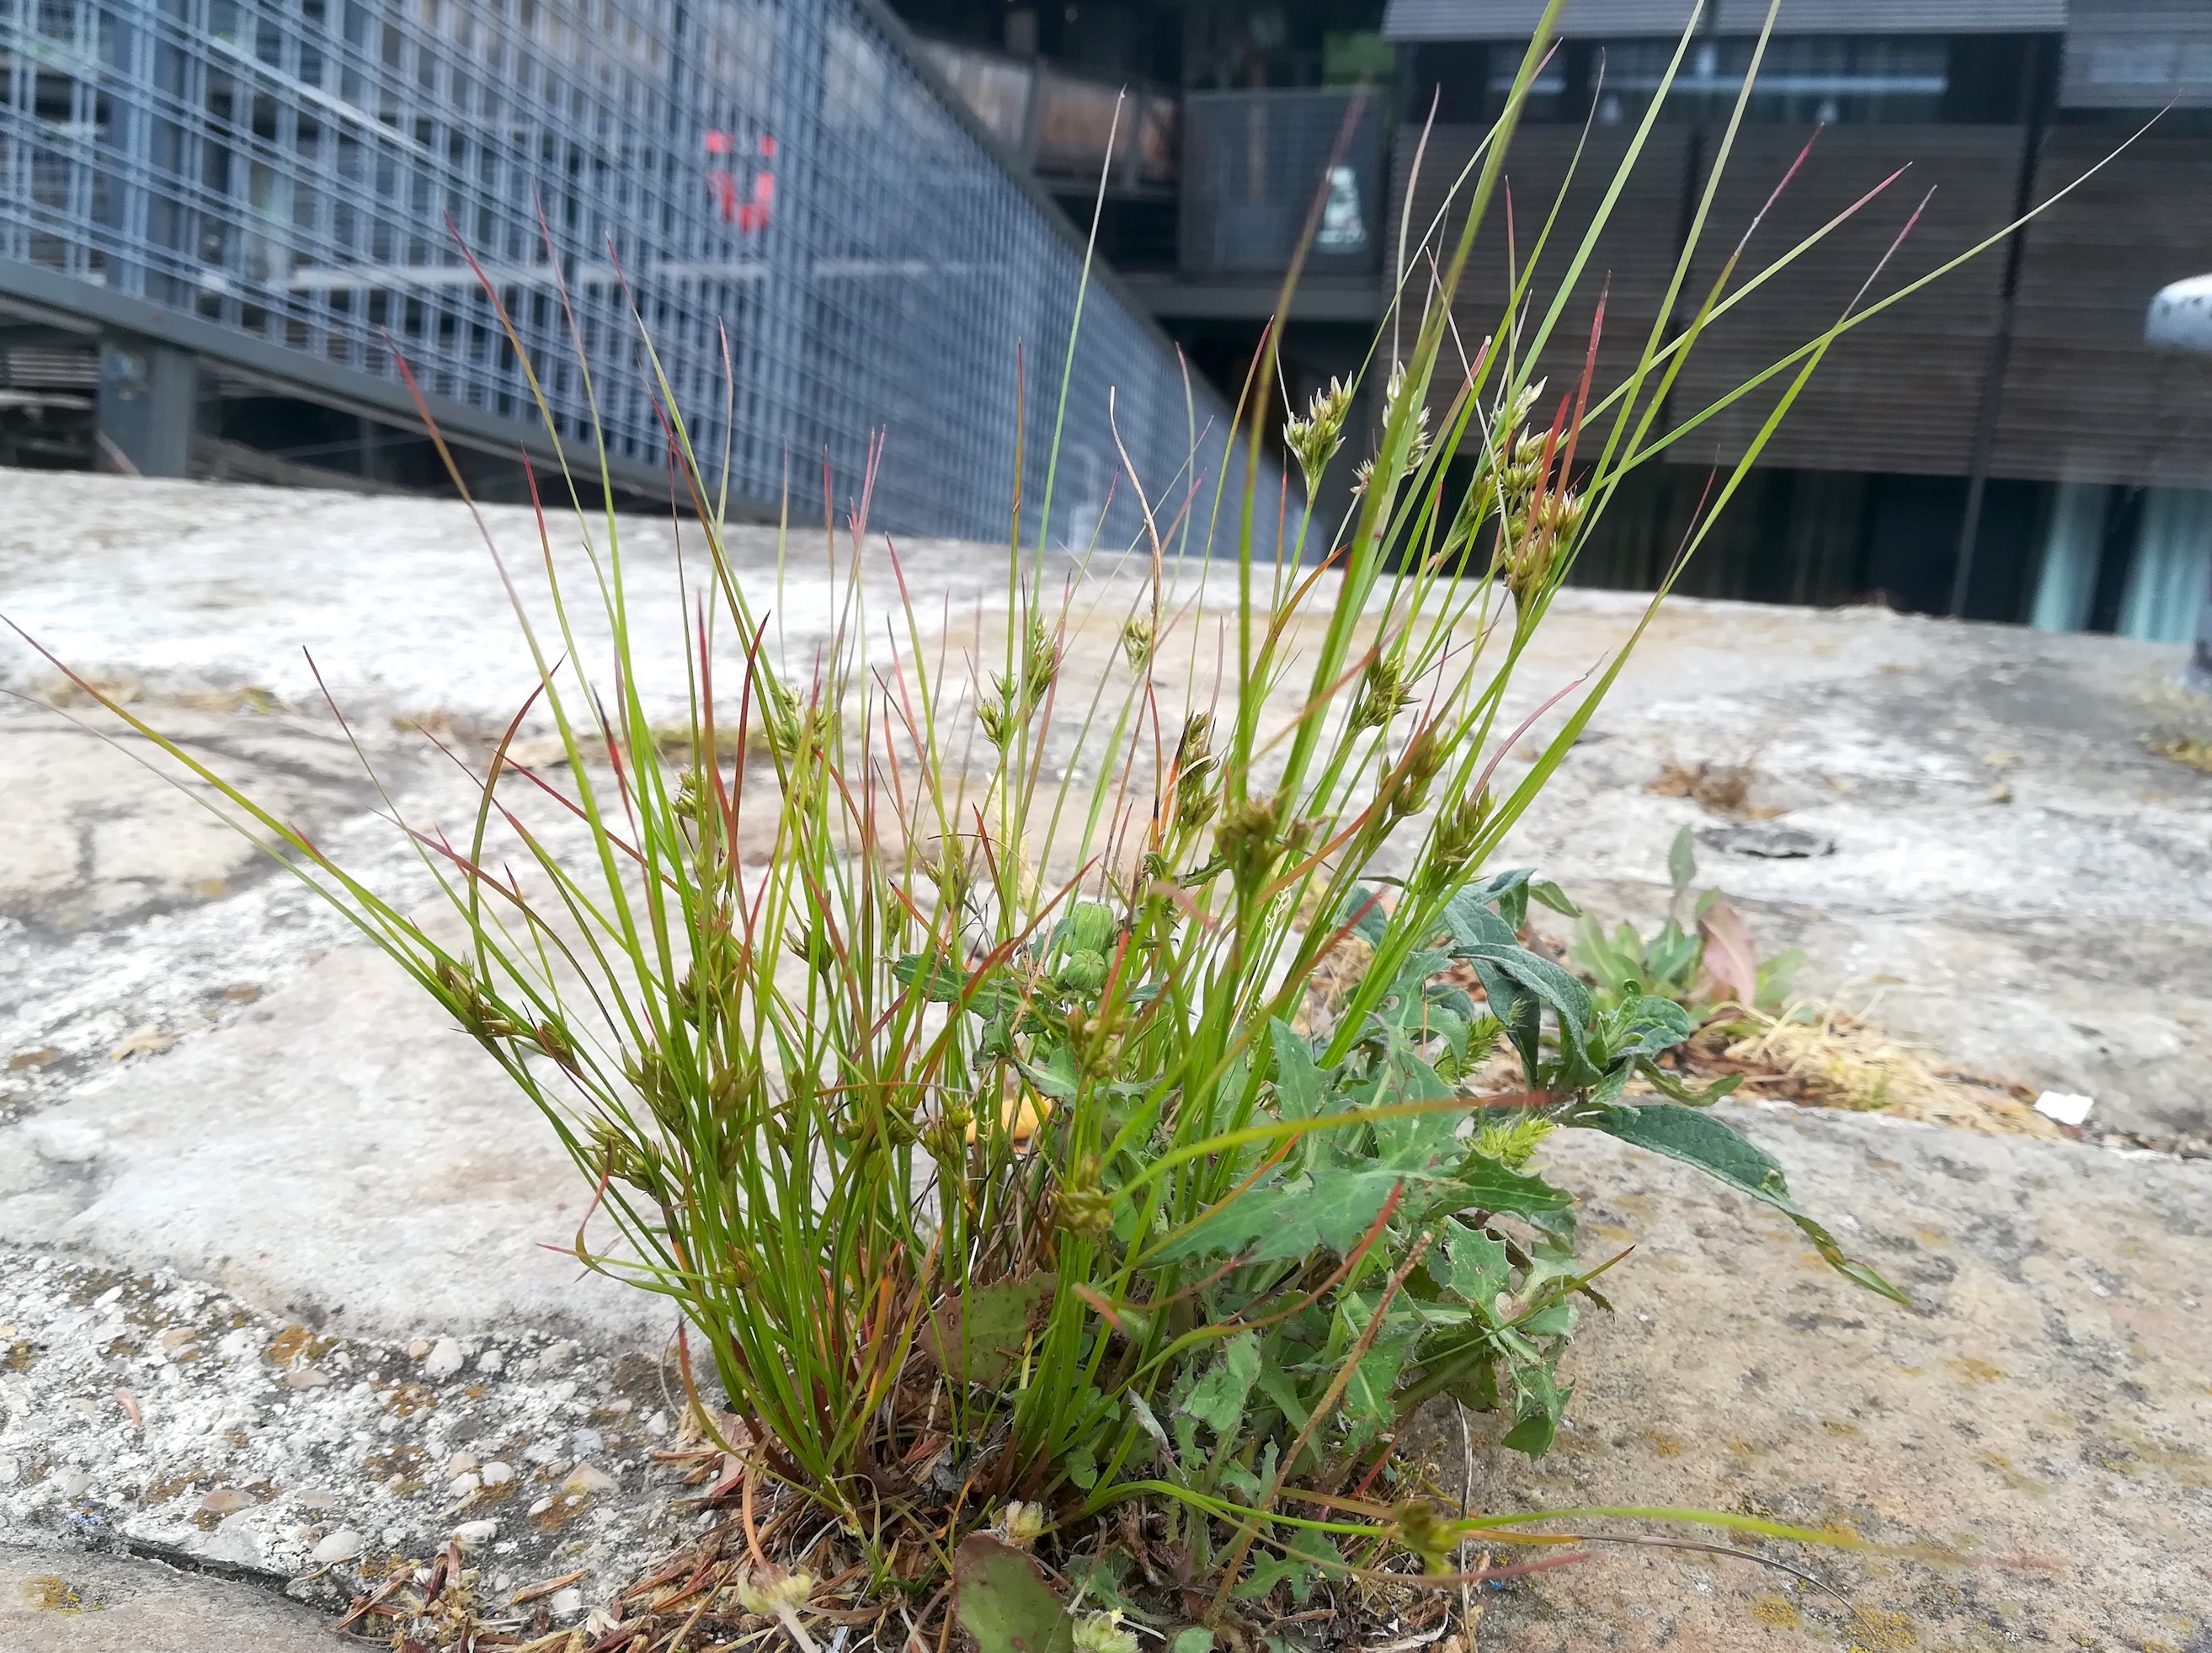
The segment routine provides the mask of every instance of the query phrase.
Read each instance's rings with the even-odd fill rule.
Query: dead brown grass
[[[2173,733],[2145,735],[2142,743],[2153,753],[2212,775],[2212,738]]]
[[[1729,1030],[1735,1036],[1718,1054],[1724,1064],[1747,1074],[1746,1089],[1758,1089],[1761,1074],[1776,1076],[1799,1093],[1793,1098],[1815,1105],[1878,1112],[1972,1131],[2058,1139],[2069,1133],[2033,1109],[2025,1087],[1942,1067],[1930,1053],[1893,1038],[1863,1015],[1833,1006],[1800,1004],[1773,1016],[1759,1015]]]
[[[1785,811],[1779,809],[1753,805],[1750,792],[1756,777],[1753,770],[1744,765],[1685,764],[1669,761],[1656,778],[1644,788],[1650,795],[1691,798],[1709,812],[1741,820],[1763,820],[1774,818]]]

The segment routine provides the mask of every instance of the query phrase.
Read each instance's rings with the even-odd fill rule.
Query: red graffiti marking
[[[769,164],[761,164],[751,170],[749,191],[741,195],[739,179],[732,161],[739,145],[732,134],[720,130],[710,130],[705,134],[704,146],[708,156],[719,158],[721,164],[710,163],[706,175],[709,195],[720,218],[747,235],[764,230],[769,222],[775,198],[775,178]],[[755,147],[762,163],[773,163],[778,149],[774,137],[763,135]]]

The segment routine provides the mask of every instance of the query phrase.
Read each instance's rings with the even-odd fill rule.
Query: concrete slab
[[[331,1644],[327,1614],[290,1602],[253,1583],[177,1571],[155,1563],[82,1550],[0,1547],[0,1653],[206,1653],[218,1646],[227,1653],[326,1653]]]
[[[655,1299],[589,1275],[547,1246],[570,1245],[591,1193],[550,1130],[472,1041],[449,1025],[421,990],[380,956],[354,946],[333,951],[216,1030],[106,1077],[97,1091],[28,1120],[0,1167],[0,1237],[19,1244],[83,1245],[102,1257],[184,1268],[256,1304],[395,1336],[427,1324],[468,1333],[524,1322],[633,1340],[667,1335]]]
[[[71,1322],[39,1346],[76,1352],[0,1372],[0,1449],[20,1470],[0,1491],[0,1540],[49,1543],[77,1534],[85,1501],[57,1500],[56,1473],[82,1472],[91,1513],[184,1543],[216,1541],[152,1490],[173,1457],[210,1481],[332,1492],[327,1520],[272,1498],[214,1524],[280,1581],[316,1571],[301,1530],[359,1518],[411,1557],[441,1540],[441,1487],[386,1473],[384,1403],[441,1336],[514,1363],[474,1397],[465,1370],[399,1443],[447,1462],[465,1425],[579,1459],[573,1432],[628,1394],[618,1358],[665,1335],[651,1304],[586,1283],[539,1243],[570,1239],[579,1185],[547,1133],[471,1046],[280,872],[204,829],[191,799],[143,781],[125,755],[21,707],[0,714],[0,793],[26,849],[0,881],[0,1243],[15,1342],[33,1344],[118,1285],[154,1322]],[[1823,991],[1881,992],[1881,1019],[1970,1066],[2099,1097],[2094,1124],[2186,1148],[2205,1135],[2212,992],[2212,779],[2149,754],[2137,737],[2195,712],[2164,687],[2180,650],[1894,617],[1686,604],[1670,608],[1513,848],[1609,915],[1652,913],[1674,832],[1729,823],[1693,799],[1647,792],[1669,763],[1747,766],[1753,805],[1835,842],[1832,854],[1789,861],[1699,852],[1768,945],[1804,945]],[[2159,1524],[2202,1492],[2205,1416],[2166,1345],[2181,1285],[2204,1278],[2203,1171],[2164,1160],[1904,1133],[1881,1121],[1745,1116],[1778,1145],[1806,1201],[1889,1237],[1942,1231],[1897,1255],[1933,1308],[1885,1320],[1744,1211],[1664,1167],[1577,1158],[1650,1249],[1625,1268],[1637,1300],[1583,1348],[1583,1435],[1625,1445],[1554,1456],[1559,1495],[1712,1503],[1748,1498],[1866,1522],[1869,1535],[1972,1534],[1990,1547],[2065,1549],[2137,1641],[2187,1647],[2194,1565]],[[472,734],[509,716],[531,680],[496,578],[459,507],[0,472],[0,584],[6,610],[311,821],[323,842],[410,907],[432,893],[418,862],[377,817],[296,648],[307,642],[410,818],[462,825],[466,793],[397,721]],[[1638,1634],[1699,1578],[1640,1555],[1499,1597],[1498,1624],[1580,1624],[1583,1646]],[[1516,699],[1528,708],[1618,644],[1638,606],[1613,594],[1568,593]],[[908,567],[929,631],[965,647],[1000,577],[991,552],[920,545]],[[638,1436],[595,1529],[594,1589],[659,1532]],[[2075,1598],[2028,1574],[1990,1570],[1927,1583],[2049,1623]],[[1702,1621],[1717,1648],[1782,1620],[1858,1645],[1787,1591]],[[295,1388],[262,1353],[296,1326],[355,1362],[351,1381]],[[1109,673],[1127,585],[1102,583],[1064,692]],[[161,1363],[146,1346],[206,1310],[252,1335],[221,1358]],[[678,551],[665,529],[634,534],[645,605],[677,629]],[[574,1342],[601,1389],[569,1395],[525,1362],[555,1340]],[[831,617],[794,574],[786,648],[810,650]],[[0,683],[52,687],[36,657],[0,647]],[[1948,1526],[1919,1523],[1898,1487],[1937,1487]],[[680,643],[656,645],[653,691],[675,703]],[[535,529],[513,512],[490,517],[521,566]],[[1827,1373],[1874,1417],[1823,1413]],[[772,592],[774,547],[755,536],[738,549]],[[192,1429],[156,1438],[172,1383]],[[204,1425],[246,1406],[245,1448]],[[1493,1497],[1553,1486],[1494,1468]],[[873,559],[867,589],[879,623],[890,574]],[[2140,1291],[2168,1317],[2133,1330]]]
[[[2212,1152],[2212,777],[2145,750],[2142,737],[2158,730],[2212,728],[2212,708],[2171,684],[2181,649],[1854,611],[1820,612],[1709,603],[1663,612],[1652,639],[1508,851],[1543,868],[1601,913],[1655,924],[1664,906],[1666,848],[1683,825],[1717,838],[1733,821],[1690,798],[1650,793],[1670,766],[1745,771],[1751,808],[1833,842],[1828,854],[1773,860],[1698,843],[1701,875],[1742,908],[1765,949],[1803,948],[1807,989],[1875,1008],[1882,1025],[1969,1069],[2098,1099],[2089,1127],[2199,1153]],[[1595,617],[1578,615],[1542,645],[1544,662],[1560,661],[1574,630],[1595,630]]]
[[[544,594],[545,542],[529,509],[396,497],[367,499],[307,491],[61,473],[0,471],[0,583],[9,619],[82,674],[169,700],[245,692],[319,712],[326,695],[366,731],[394,719],[503,726],[538,680],[501,571],[502,562],[551,660],[563,652]],[[661,518],[624,518],[611,542],[605,518],[549,521],[556,570],[574,586],[579,649],[597,665],[610,630],[596,607],[592,561],[618,544],[639,641],[640,689],[652,708],[673,710],[683,703],[687,642],[685,579],[700,579],[702,548]],[[766,641],[803,659],[841,617],[826,559],[850,557],[849,540],[814,531],[791,536],[780,572],[774,530],[742,526],[726,531],[732,554],[751,571],[747,593],[773,617]],[[962,544],[918,538],[899,544],[925,617],[1002,585],[1004,564]],[[0,688],[53,683],[56,671],[13,641],[0,651]]]
[[[1784,1219],[1678,1165],[1584,1133],[1553,1139],[1553,1171],[1589,1196],[1593,1239],[1638,1249],[1607,1278],[1616,1314],[1589,1316],[1563,1374],[1575,1381],[1574,1426],[1539,1464],[1479,1444],[1496,1433],[1478,1421],[1475,1499],[1488,1510],[1675,1504],[1839,1529],[1882,1545],[1961,1550],[1977,1563],[1962,1568],[1809,1548],[1783,1552],[1839,1587],[1855,1609],[1741,1559],[1601,1547],[1595,1561],[1494,1591],[1476,1645],[1538,1653],[1597,1648],[1995,1650],[2015,1645],[2188,1650],[2212,1643],[2212,1396],[2204,1356],[2212,1330],[2212,1165],[1771,1104],[1723,1114],[1783,1162],[1802,1202],[1831,1218],[1845,1243],[1911,1291],[1905,1310],[1851,1287],[1813,1259]],[[1448,1429],[1434,1446],[1449,1485],[1461,1474],[1461,1443]]]

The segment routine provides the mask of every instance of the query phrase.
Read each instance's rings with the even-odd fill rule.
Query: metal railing
[[[1121,79],[1071,72],[1036,58],[1009,55],[970,46],[934,40],[921,42],[922,52],[996,137],[1037,173],[1097,184],[1103,173],[1110,189],[1137,190],[1172,186],[1177,176],[1179,101],[1174,93]]]
[[[1040,506],[1083,250],[873,0],[0,0],[0,259],[129,297],[317,367],[389,383],[404,356],[426,393],[526,426],[539,416],[499,310],[513,320],[562,436],[588,440],[596,426],[619,462],[665,464],[662,382],[710,473],[727,464],[733,495],[821,514],[827,465],[836,512],[858,494],[874,433],[884,435],[873,516],[882,526],[996,538],[1006,533],[1018,450],[1031,524]],[[1194,439],[1209,484],[1223,466],[1228,412],[1109,281],[1092,280],[1074,349],[1050,539],[1088,544],[1111,498],[1107,541],[1131,541],[1139,528],[1115,433],[1156,499],[1188,489]]]

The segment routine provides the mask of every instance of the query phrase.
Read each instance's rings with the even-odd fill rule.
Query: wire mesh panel
[[[332,365],[391,380],[397,349],[428,392],[520,421],[538,418],[530,380],[499,320],[510,316],[562,435],[588,438],[596,420],[616,458],[659,463],[669,439],[655,405],[663,379],[703,462],[739,496],[821,510],[825,463],[837,512],[857,493],[874,433],[884,437],[872,519],[883,525],[994,538],[1006,532],[1018,450],[1031,522],[1042,501],[1062,361],[1080,289],[1081,252],[927,82],[871,9],[837,0],[0,0],[0,254],[199,318]],[[1152,493],[1179,496],[1189,486],[1193,430],[1218,477],[1228,413],[1114,291],[1091,287],[1075,350],[1049,538],[1088,544],[1111,500],[1107,540],[1129,540],[1139,526],[1114,431]]]

